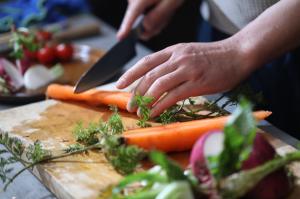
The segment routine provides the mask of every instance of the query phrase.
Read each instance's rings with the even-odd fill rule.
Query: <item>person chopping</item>
[[[280,128],[299,138],[295,131],[300,130],[300,123],[294,120],[299,120],[300,108],[300,23],[300,1],[296,0],[208,0],[202,2],[201,11],[203,20],[200,25],[200,42],[190,43],[182,43],[171,46],[147,56],[140,60],[117,81],[117,87],[121,89],[125,88],[138,79],[143,77],[134,90],[134,93],[154,97],[154,104],[151,108],[151,117],[156,116],[177,102],[192,96],[197,96],[229,91],[241,83],[246,81],[255,92],[262,92],[265,103],[264,108],[273,111],[270,121]],[[143,39],[148,39],[158,34],[165,26],[179,7],[183,4],[185,0],[128,0],[128,7],[117,36],[120,40],[127,36],[137,18],[151,7],[150,11],[144,17],[143,25],[145,30],[141,37]],[[136,111],[136,107],[132,107],[130,101],[127,107],[128,111]],[[166,92],[167,94],[161,98]]]

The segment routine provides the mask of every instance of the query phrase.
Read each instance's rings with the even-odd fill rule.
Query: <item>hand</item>
[[[243,50],[239,48],[239,42],[229,39],[212,43],[185,43],[172,46],[151,55],[147,56],[138,62],[121,77],[117,83],[117,87],[121,89],[126,87],[142,76],[142,79],[134,90],[134,94],[138,93],[140,95],[151,96],[155,99],[152,105],[151,117],[156,116],[172,105],[179,101],[187,98],[191,96],[196,96],[215,93],[228,90],[233,88],[242,80],[248,76],[251,70],[247,61],[247,56],[244,56]],[[135,111],[137,107],[131,107],[132,98],[126,108],[131,112]]]
[[[128,5],[125,16],[123,20],[120,28],[117,34],[118,39],[122,39],[127,36],[131,29],[136,19],[142,14],[149,8],[151,7],[151,10],[146,14],[144,18],[143,25],[145,30],[140,37],[145,40],[146,40],[159,33],[165,26],[169,21],[178,7],[182,4],[184,0],[128,0]]]

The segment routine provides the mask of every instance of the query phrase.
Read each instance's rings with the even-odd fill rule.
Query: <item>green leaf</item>
[[[119,192],[127,186],[133,183],[138,182],[144,181],[148,183],[152,183],[152,184],[156,182],[159,183],[167,183],[168,181],[168,179],[164,176],[159,173],[154,173],[147,171],[143,171],[145,172],[141,172],[127,176],[122,180],[119,183],[114,192]]]
[[[240,170],[242,162],[247,159],[252,149],[252,145],[256,134],[256,123],[252,113],[252,108],[249,102],[244,99],[242,99],[239,105],[236,109],[231,116],[224,129],[224,148],[220,155],[211,157],[208,157],[209,168],[214,177],[218,180]]]
[[[150,153],[150,158],[152,162],[156,164],[161,166],[163,170],[165,170],[169,179],[169,181],[180,180],[187,180],[187,177],[185,176],[183,171],[180,166],[173,161],[167,158],[167,156],[162,153],[157,151],[154,151]]]

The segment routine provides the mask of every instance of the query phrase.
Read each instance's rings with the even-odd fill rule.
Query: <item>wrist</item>
[[[239,67],[241,67],[242,72],[244,76],[248,76],[249,75],[263,64],[263,62],[259,57],[258,53],[259,53],[258,49],[255,46],[255,41],[246,35],[237,33],[228,39],[231,44],[235,50],[236,55],[238,58]]]

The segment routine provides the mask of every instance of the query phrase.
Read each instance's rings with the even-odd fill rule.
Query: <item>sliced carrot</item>
[[[127,144],[132,145],[136,145],[144,149],[149,150],[153,149],[160,150],[166,152],[184,151],[192,149],[193,146],[197,139],[207,132],[213,130],[219,130],[223,129],[229,117],[230,116],[224,116],[216,118],[209,119],[205,119],[186,122],[168,124],[168,125],[152,127],[147,128],[130,130],[123,133],[123,137],[125,138]],[[254,117],[258,120],[262,120],[269,116],[272,112],[264,111],[258,111],[254,113]]]
[[[74,88],[72,86],[55,84],[50,84],[47,89],[46,94],[48,97],[60,100],[66,100],[79,101],[87,103],[93,105],[102,105],[100,104],[109,105],[115,105],[119,108],[125,110],[126,110],[126,106],[128,101],[129,101],[131,94],[127,92],[117,91],[106,91],[93,89],[79,94],[75,94],[74,92]]]

